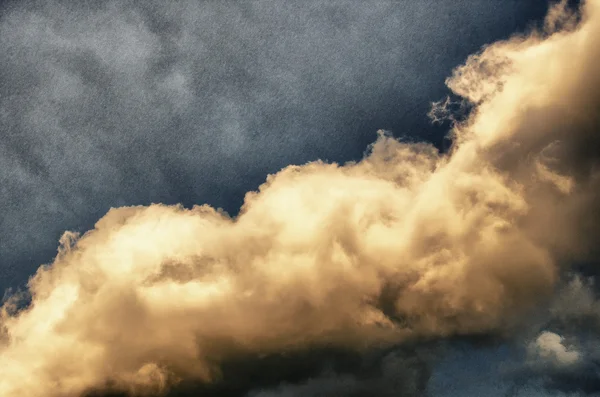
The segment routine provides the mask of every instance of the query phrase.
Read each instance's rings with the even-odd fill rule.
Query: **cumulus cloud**
[[[547,331],[540,334],[535,341],[535,342],[530,345],[530,354],[536,359],[540,359],[551,362],[557,365],[571,365],[575,363],[579,360],[581,355],[578,351],[568,347],[563,344],[564,338],[557,334],[552,332]]]
[[[600,80],[595,61],[600,58],[600,1],[587,1],[577,26],[558,21],[570,21],[566,10],[552,9],[547,25],[556,29],[492,44],[466,61],[446,82],[453,92],[474,104],[470,115],[453,126],[454,147],[443,155],[430,144],[401,142],[382,132],[361,161],[343,164],[316,162],[286,168],[270,176],[257,192],[249,192],[236,218],[202,204],[191,209],[164,205],[113,208],[82,237],[66,233],[53,264],[41,267],[29,283],[32,302],[28,309],[15,312],[10,305],[3,307],[0,353],[0,395],[73,397],[108,384],[113,389],[137,394],[160,393],[179,381],[192,379],[209,385],[220,377],[223,366],[244,356],[262,356],[329,347],[361,353],[375,347],[383,348],[417,340],[450,336],[510,332],[520,319],[555,290],[563,266],[587,256],[597,237],[600,178],[598,171]],[[574,358],[551,333],[537,340],[543,352]],[[153,40],[130,37],[138,60],[154,45]]]

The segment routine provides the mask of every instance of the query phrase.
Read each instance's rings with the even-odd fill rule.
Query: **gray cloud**
[[[408,349],[399,349],[383,354],[376,358],[371,358],[371,364],[366,360],[359,369],[358,374],[337,374],[331,371],[320,376],[314,377],[294,385],[284,384],[272,389],[249,393],[247,397],[286,397],[339,396],[368,397],[407,396],[414,397],[425,396],[430,375],[432,363],[434,356],[424,348],[412,347]]]

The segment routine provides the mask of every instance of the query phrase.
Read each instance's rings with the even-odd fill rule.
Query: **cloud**
[[[313,396],[355,396],[359,397],[378,396],[425,396],[427,384],[430,374],[432,354],[424,346],[414,347],[410,349],[396,349],[382,353],[369,359],[363,358],[361,365],[354,373],[340,374],[330,371],[296,384],[281,384],[277,387],[248,393],[248,397]]]
[[[452,336],[510,333],[537,305],[551,298],[563,268],[576,259],[585,259],[597,241],[600,176],[598,172],[599,79],[595,60],[600,57],[600,1],[587,1],[579,24],[553,32],[536,33],[493,44],[468,59],[447,82],[451,90],[475,105],[468,118],[454,125],[455,144],[448,153],[439,153],[431,144],[403,143],[382,132],[361,161],[343,164],[316,162],[286,168],[269,176],[258,191],[248,193],[236,218],[206,205],[192,207],[157,205],[113,208],[81,237],[66,233],[53,264],[41,267],[28,284],[33,301],[27,309],[16,312],[6,305],[2,314],[3,342],[0,348],[0,394],[33,397],[73,397],[108,384],[112,389],[134,393],[158,393],[180,381],[192,380],[207,384],[217,381],[227,363],[246,357],[269,356],[330,347],[362,354],[372,349]],[[155,43],[151,37],[133,35],[120,44],[137,48],[132,57],[118,62],[142,62]],[[312,387],[339,388],[357,381],[339,376],[333,383],[324,377],[287,390],[292,394]],[[537,345],[563,359],[572,355],[549,333]],[[400,368],[392,355],[382,368]],[[120,49],[97,54],[98,58],[118,56]],[[553,21],[568,20],[552,12]]]
[[[547,331],[540,334],[533,344],[530,347],[530,354],[537,359],[551,362],[560,365],[571,365],[577,362],[580,358],[580,353],[576,350],[569,349],[563,345],[563,340],[564,338],[557,334]]]

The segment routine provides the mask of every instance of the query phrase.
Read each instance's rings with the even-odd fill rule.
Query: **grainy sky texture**
[[[444,80],[453,68],[481,46],[527,28],[532,20],[542,18],[547,6],[544,1],[327,1],[241,1],[13,1],[4,3],[0,15],[0,127],[3,135],[0,156],[0,201],[3,215],[0,219],[0,289],[22,284],[40,264],[49,262],[56,253],[57,240],[65,230],[87,231],[111,207],[157,202],[187,206],[208,203],[236,214],[246,192],[257,188],[267,175],[289,165],[318,159],[342,161],[359,158],[381,128],[419,140],[441,142],[447,128],[433,128],[426,116],[431,102],[447,96]]]
[[[579,396],[600,394],[600,309],[595,282],[600,215],[600,75],[595,61],[600,58],[600,0],[539,6],[525,2],[363,2],[359,3],[213,2],[134,3],[6,2],[0,23],[0,45],[6,58],[2,65],[2,198],[6,197],[1,229],[5,286],[18,286],[44,260],[24,291],[6,298],[0,312],[0,396],[53,397],[130,396]],[[57,256],[47,253],[61,235]]]

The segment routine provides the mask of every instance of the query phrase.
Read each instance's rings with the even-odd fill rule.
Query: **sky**
[[[288,165],[321,159],[341,162],[359,159],[380,128],[417,140],[433,141],[442,146],[447,127],[433,126],[427,116],[431,102],[443,99],[449,94],[443,82],[453,68],[481,46],[523,30],[542,18],[548,5],[541,1],[507,1],[491,3],[487,1],[369,2],[360,5],[343,2],[309,2],[302,7],[293,2],[185,2],[165,6],[165,2],[69,2],[18,1],[5,3],[1,24],[0,45],[5,56],[0,69],[3,143],[0,157],[2,218],[0,226],[0,265],[3,270],[2,289],[24,283],[41,263],[48,263],[55,256],[58,239],[65,230],[86,231],[112,207],[154,203],[193,205],[207,203],[237,214],[245,193],[258,187],[268,175]]]
[[[543,0],[387,1],[222,1],[22,1],[0,3],[0,216],[0,291],[6,291],[0,317],[0,380],[0,394],[30,397],[155,396],[600,396],[600,310],[595,283],[600,214],[599,131],[600,77],[593,62],[600,46],[600,2],[550,4]]]

